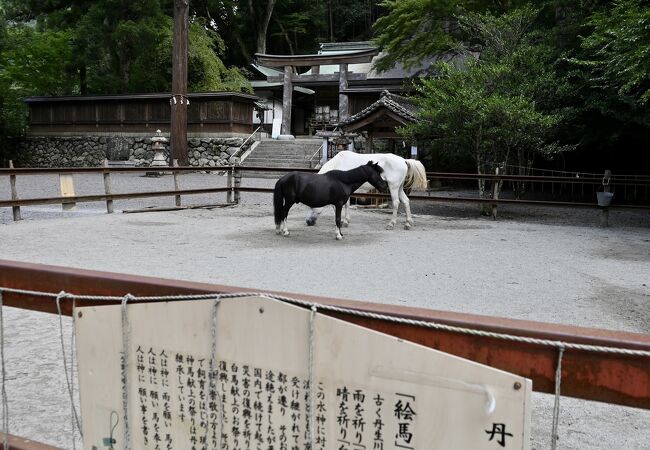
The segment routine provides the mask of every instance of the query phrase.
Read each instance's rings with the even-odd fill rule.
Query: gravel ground
[[[60,207],[23,208],[24,221],[12,223],[10,208],[0,209],[0,258],[75,267],[312,294],[557,323],[650,333],[650,213],[610,212],[610,228],[597,228],[599,211],[500,206],[498,222],[478,217],[476,206],[460,204],[418,203],[413,205],[416,226],[411,230],[383,230],[389,218],[387,210],[352,209],[352,221],[341,243],[334,240],[333,211],[325,211],[315,228],[304,226],[305,207],[297,206],[289,215],[290,238],[282,238],[274,233],[270,195],[244,193],[239,207],[106,215],[103,203],[79,204],[75,211],[62,212]],[[70,409],[63,376],[57,317],[7,308],[5,314],[10,432],[70,449]],[[563,398],[559,449],[650,449],[650,411]],[[553,398],[535,393],[533,409],[533,449],[548,449]],[[172,177],[148,178],[132,174],[113,177],[114,192],[166,189],[173,185]],[[58,195],[56,176],[19,177],[18,191],[22,198]],[[225,178],[214,174],[190,174],[182,177],[182,187],[225,186]],[[104,184],[98,175],[74,176],[78,194],[102,193]],[[116,209],[132,209],[150,206],[171,206],[174,200],[150,198],[116,203]],[[184,198],[187,203],[224,203],[225,194]],[[273,180],[244,179],[244,185],[272,186]],[[8,183],[0,180],[0,198],[9,198]]]

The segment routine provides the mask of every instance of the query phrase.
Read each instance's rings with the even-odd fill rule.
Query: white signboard
[[[128,422],[132,449],[275,449],[279,450],[472,449],[529,449],[531,381],[529,380],[316,313],[313,323],[313,339],[310,344],[310,311],[268,298],[223,299],[217,308],[215,371],[210,372],[212,301],[134,304],[127,307],[130,327],[128,354]],[[113,435],[115,450],[124,449],[124,426],[121,372],[122,335],[120,306],[78,307],[76,325],[84,449],[105,448],[104,443],[119,416]],[[313,386],[310,390],[310,347],[313,351],[312,368]]]
[[[272,139],[277,139],[279,136],[281,132],[281,118],[275,118],[273,119],[272,128],[272,133],[271,135]]]

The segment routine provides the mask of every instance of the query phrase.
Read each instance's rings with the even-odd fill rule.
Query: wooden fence
[[[176,207],[181,208],[181,199],[183,195],[193,195],[226,192],[228,203],[238,203],[242,192],[272,192],[272,188],[252,187],[242,186],[241,180],[246,172],[258,172],[282,173],[297,170],[293,168],[229,166],[217,167],[183,167],[147,168],[124,167],[114,168],[106,167],[68,168],[16,168],[0,169],[0,175],[8,176],[11,187],[11,199],[0,199],[0,207],[12,207],[14,220],[21,220],[20,206],[60,204],[65,208],[84,202],[106,202],[107,214],[114,211],[113,201],[152,197],[175,197]],[[633,187],[647,190],[650,185],[650,180],[633,180],[621,177],[598,178],[592,177],[526,176],[509,175],[427,172],[427,178],[431,181],[437,180],[475,182],[482,178],[491,187],[503,182],[524,183],[530,186],[538,186],[573,185],[580,189],[612,191],[616,195],[619,190]],[[416,201],[482,203],[491,206],[492,215],[496,220],[498,205],[502,204],[547,207],[561,207],[601,209],[601,225],[606,225],[609,209],[650,210],[650,204],[629,204],[616,202],[607,207],[599,207],[594,194],[591,201],[569,201],[507,198],[499,197],[498,192],[493,189],[487,198],[467,195],[437,195],[435,189],[410,193],[409,198]],[[111,174],[131,172],[158,174],[160,170],[174,175],[174,189],[156,191],[117,193],[112,192]],[[60,175],[61,195],[56,197],[20,198],[16,181],[18,176],[38,175],[53,174]],[[198,171],[227,173],[227,187],[209,187],[193,189],[180,189],[179,178],[181,174]],[[104,178],[104,193],[76,195],[72,174],[96,173]],[[365,193],[354,196],[385,199],[390,198],[386,194]],[[316,172],[316,169],[299,169],[306,172]]]

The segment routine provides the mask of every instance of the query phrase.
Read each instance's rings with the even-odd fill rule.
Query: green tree
[[[380,5],[388,12],[374,23],[375,43],[383,49],[385,54],[377,64],[377,69],[384,70],[390,68],[399,62],[408,68],[416,66],[425,60],[441,52],[454,49],[463,42],[464,36],[458,24],[458,15],[465,11],[482,13],[491,12],[499,14],[529,3],[524,0],[464,0],[460,1],[442,0],[384,0]]]
[[[621,100],[642,107],[650,102],[650,8],[647,3],[639,0],[619,0],[609,9],[594,13],[587,22],[588,26],[593,27],[593,32],[585,37],[581,43],[585,56],[572,60],[584,70],[585,77],[591,87],[605,93],[616,96]]]
[[[455,156],[470,155],[479,174],[494,173],[495,166],[502,168],[501,173],[507,173],[508,165],[518,154],[532,152],[548,156],[559,150],[558,146],[549,142],[549,136],[559,120],[559,116],[538,111],[532,99],[521,94],[503,92],[501,83],[509,77],[510,66],[498,64],[481,64],[470,61],[467,66],[460,69],[448,63],[441,63],[438,68],[439,72],[437,78],[428,78],[416,87],[417,93],[413,98],[420,109],[420,121],[401,129],[402,133],[411,138],[438,148]],[[479,181],[479,195],[485,196],[485,183]]]
[[[513,168],[521,174],[525,173],[536,156],[549,157],[560,151],[572,148],[556,144],[558,129],[567,112],[559,106],[565,83],[556,77],[552,67],[552,56],[543,45],[534,45],[535,35],[529,32],[538,10],[525,7],[499,16],[488,13],[470,13],[457,16],[458,25],[472,46],[480,46],[481,52],[478,61],[468,56],[462,64],[442,63],[437,66],[437,75],[424,80],[416,86],[416,94],[413,99],[420,108],[421,121],[405,128],[403,132],[410,137],[427,142],[432,146],[457,157],[464,154],[472,156],[478,173],[492,173],[495,167],[501,167],[501,173],[510,173]],[[485,195],[485,185],[479,182],[480,195]]]
[[[376,44],[383,48],[386,55],[379,61],[377,68],[383,70],[392,67],[399,62],[406,67],[414,66],[443,50],[451,48],[458,41],[450,34],[451,18],[459,2],[448,0],[385,0],[381,5],[390,12],[375,22]]]

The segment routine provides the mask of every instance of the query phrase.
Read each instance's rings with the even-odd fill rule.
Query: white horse
[[[383,154],[360,154],[349,151],[342,151],[322,166],[319,173],[323,173],[333,170],[349,170],[368,163],[370,161],[377,162],[383,169],[382,177],[388,183],[392,201],[393,211],[392,217],[386,228],[393,229],[397,221],[397,214],[400,201],[404,204],[406,215],[405,229],[410,229],[413,224],[410,207],[410,202],[403,189],[426,189],[427,185],[425,167],[416,159],[406,159],[390,153]],[[309,213],[306,219],[307,225],[314,225],[323,208],[313,208]],[[349,199],[344,208],[345,212],[342,226],[349,226]],[[371,187],[366,184],[366,188]]]

